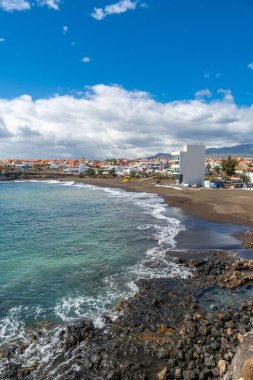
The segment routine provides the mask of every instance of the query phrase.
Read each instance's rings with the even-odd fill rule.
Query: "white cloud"
[[[22,11],[29,10],[31,7],[30,2],[26,0],[0,0],[0,8],[8,12],[18,11]]]
[[[218,72],[219,73],[211,73],[213,74],[209,73],[205,73],[204,75],[204,79],[215,78],[216,78],[216,79],[221,77],[222,75],[222,74]]]
[[[4,38],[0,38],[0,43],[5,42],[7,40]]]
[[[10,12],[17,11],[23,11],[31,9],[31,4],[29,0],[0,0],[0,8],[1,8],[6,11]],[[41,6],[47,6],[47,7],[55,10],[59,10],[59,7],[61,0],[37,0],[37,4]]]
[[[91,58],[86,56],[87,57],[82,58],[82,60],[81,61],[85,63],[89,63],[91,60]]]
[[[117,157],[140,157],[159,152],[169,152],[186,143],[202,142],[210,146],[225,146],[240,143],[247,143],[253,132],[253,105],[248,107],[240,107],[233,102],[231,92],[227,90],[221,90],[220,94],[225,96],[210,102],[205,102],[200,99],[162,103],[155,101],[148,93],[139,91],[129,91],[117,86],[98,85],[88,89],[82,98],[71,95],[57,96],[51,98],[34,100],[29,96],[25,95],[14,99],[0,99],[0,158],[22,157],[26,158],[39,157],[70,157],[79,157],[83,155],[92,158]]]
[[[217,91],[218,94],[222,94],[224,96],[224,100],[227,102],[234,102],[234,98],[230,89],[222,89],[222,88]]]
[[[63,34],[66,35],[67,34],[69,30],[68,26],[63,26]]]
[[[204,89],[200,90],[195,93],[195,97],[200,99],[203,98],[209,98],[213,95],[212,94],[209,89]]]
[[[59,10],[59,7],[61,0],[37,0],[38,5],[43,6],[47,6],[47,7],[55,10]]]
[[[248,68],[249,68],[253,70],[253,63],[249,63],[251,64],[248,64]]]
[[[122,0],[117,3],[108,5],[103,8],[94,8],[94,9],[91,15],[94,19],[99,20],[101,20],[110,15],[114,14],[118,14],[127,12],[129,10],[135,10],[137,6],[137,1],[127,0]]]

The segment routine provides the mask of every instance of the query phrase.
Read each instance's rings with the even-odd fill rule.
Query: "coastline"
[[[136,284],[139,290],[133,297],[118,302],[109,314],[104,316],[105,324],[104,328],[96,328],[91,321],[83,318],[67,326],[56,329],[51,325],[44,324],[33,330],[29,340],[17,342],[0,352],[0,360],[4,365],[0,371],[0,378],[11,380],[17,379],[28,380],[36,378],[51,380],[57,379],[66,380],[107,380],[203,380],[216,379],[233,380],[242,377],[246,380],[251,380],[252,369],[247,360],[252,353],[251,342],[253,322],[253,301],[249,286],[253,281],[253,261],[241,260],[236,255],[232,256],[220,251],[204,251],[179,253],[176,262],[192,270],[192,276],[187,279],[160,278],[147,280],[138,280]],[[53,341],[55,345],[55,357],[51,358],[50,362],[41,360],[40,351],[44,349],[41,342],[48,346]],[[32,346],[33,361],[29,353]],[[178,253],[170,252],[175,259]],[[112,318],[116,312],[119,317]]]
[[[74,357],[73,363],[60,363],[64,372],[60,378],[65,380],[74,379],[148,379],[153,380],[182,379],[187,380],[217,378],[226,378],[230,370],[238,372],[241,362],[235,368],[232,361],[236,356],[238,346],[242,350],[241,342],[253,326],[253,301],[247,301],[251,298],[250,285],[253,281],[253,261],[243,260],[220,251],[195,249],[190,252],[189,250],[171,251],[167,253],[176,263],[192,270],[193,277],[184,280],[164,278],[136,281],[139,291],[135,296],[117,303],[112,311],[118,313],[119,317],[115,320],[108,315],[104,317],[106,322],[105,329],[96,329],[91,321],[81,320],[70,325],[58,333],[59,344],[65,355]],[[151,179],[147,182],[134,180],[131,184],[125,184],[117,179],[81,179],[73,177],[70,178],[37,178],[44,180],[53,179],[79,182],[102,187],[120,188],[129,191],[155,193],[163,197],[166,203],[175,208],[159,190],[169,192],[168,197],[173,199],[179,192],[184,197],[185,193],[193,192],[197,195],[201,190],[177,190],[169,188],[160,188],[155,185],[155,179]],[[23,366],[22,361],[18,364],[9,364],[14,377],[3,377],[13,379],[18,374],[19,378],[28,380],[33,373],[44,373],[45,368],[36,362],[30,367]],[[23,342],[19,342],[5,352],[0,352],[0,359],[7,354],[9,358],[15,357],[17,351],[21,356],[28,346]],[[229,309],[219,309],[217,294],[211,292],[218,287],[225,305]],[[34,332],[31,339],[32,343],[40,340],[44,333],[47,341],[50,332]],[[229,303],[230,292],[222,289],[230,289],[238,293],[232,308]],[[213,214],[207,214],[206,221],[223,222],[216,211],[216,216],[213,220]],[[241,292],[247,292],[245,303],[241,303]],[[184,214],[191,214],[189,207],[184,207]],[[239,224],[237,219],[235,225],[245,225],[243,216]],[[232,220],[227,214],[225,223],[231,224]],[[84,347],[83,352],[79,346],[80,342]],[[54,379],[47,374],[45,379]],[[7,366],[5,374],[10,373]],[[80,353],[75,357],[76,349]]]
[[[245,233],[248,227],[253,227],[253,192],[239,189],[232,190],[224,189],[187,188],[179,189],[172,183],[167,180],[163,180],[159,187],[156,183],[156,178],[149,178],[141,179],[133,178],[130,183],[124,183],[122,178],[116,177],[88,177],[80,178],[77,176],[70,176],[55,174],[50,175],[49,173],[42,175],[26,175],[21,177],[20,180],[56,180],[62,182],[69,182],[82,183],[104,188],[108,188],[121,189],[128,192],[134,192],[153,193],[161,196],[166,204],[175,209],[176,212],[186,217],[193,217],[204,221],[202,223],[209,222],[238,226],[237,230],[233,232],[232,236],[243,244],[240,248],[248,248],[252,243],[252,238]],[[180,232],[177,239],[181,240],[181,234]],[[245,227],[245,232],[239,227]]]
[[[177,188],[174,183],[166,179],[161,180],[157,186],[157,178],[151,177],[142,179],[132,178],[130,183],[124,183],[122,178],[116,177],[87,177],[79,178],[78,176],[46,173],[47,174],[34,174],[36,175],[25,174],[19,177],[18,180],[45,180],[72,181],[96,186],[106,188],[104,187],[118,188],[127,191],[154,193],[163,197],[165,203],[171,206],[182,210],[186,215],[190,215],[211,221],[253,227],[253,191],[249,191],[240,189],[218,189],[196,188]],[[16,180],[16,177],[11,180]]]
[[[133,178],[130,183],[123,183],[121,178],[93,178],[87,177],[83,178],[71,177],[67,178],[56,178],[62,181],[71,181],[80,182],[101,187],[108,187],[124,189],[126,191],[133,191],[140,192],[155,193],[163,197],[165,202],[169,205],[183,210],[187,214],[208,220],[217,222],[249,226],[253,227],[253,192],[250,191],[221,189],[216,190],[200,188],[188,188],[181,190],[177,190],[172,186],[168,187],[156,186],[156,178],[149,178],[141,180]],[[169,186],[164,179],[161,185]]]
[[[187,216],[191,216],[211,222],[249,227],[253,227],[253,192],[249,191],[221,189],[216,190],[212,189],[196,188],[187,188],[180,190],[175,189],[175,186],[166,184],[166,180],[162,181],[162,186],[157,186],[155,178],[139,179],[133,178],[130,183],[126,183],[122,182],[122,178],[91,178],[93,177],[78,178],[72,176],[67,180],[93,185],[100,187],[105,187],[118,188],[127,191],[154,193],[162,197],[165,203],[183,213]],[[238,230],[232,235],[243,244],[241,248],[248,246],[253,240],[245,234],[245,231]],[[182,232],[180,232],[176,240],[181,240],[181,236]],[[60,181],[66,181],[66,179],[59,178]]]

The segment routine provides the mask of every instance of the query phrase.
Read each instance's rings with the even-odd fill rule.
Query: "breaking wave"
[[[186,278],[191,275],[190,271],[181,265],[176,264],[166,253],[176,245],[176,237],[185,227],[180,220],[170,216],[168,206],[164,203],[163,198],[155,194],[129,192],[119,189],[103,188],[69,181],[63,182],[53,180],[41,181],[30,181],[31,182],[40,182],[46,184],[82,188],[86,191],[103,191],[106,195],[105,202],[111,197],[120,199],[120,202],[130,203],[136,206],[136,211],[150,216],[150,223],[141,225],[136,228],[140,233],[144,232],[148,233],[148,237],[153,241],[153,247],[146,250],[142,256],[136,264],[124,267],[123,273],[115,274],[103,279],[104,287],[101,293],[96,296],[85,296],[80,294],[75,297],[65,297],[58,301],[51,312],[65,324],[84,317],[93,319],[95,325],[101,329],[104,325],[103,316],[109,313],[111,318],[117,318],[117,314],[110,314],[110,310],[117,300],[133,296],[138,290],[135,282],[139,279],[146,279],[164,277],[175,277]],[[43,323],[46,319],[46,311],[39,305],[35,308],[30,308],[26,305],[11,309],[6,316],[0,320],[0,347],[18,340],[30,343],[22,354],[26,359],[28,365],[32,365],[37,360],[41,360],[45,363],[60,353],[60,346],[58,340],[59,326],[52,327],[49,334],[48,328],[44,328]],[[31,333],[24,320],[24,314],[27,320],[34,320],[42,330],[41,338],[35,342],[31,343]],[[4,358],[0,366],[4,366]]]

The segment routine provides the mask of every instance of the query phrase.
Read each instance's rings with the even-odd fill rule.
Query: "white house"
[[[176,175],[177,184],[190,185],[202,185],[205,178],[205,146],[201,144],[202,145],[190,145],[186,144],[182,151],[172,152],[172,161],[171,172]]]
[[[89,167],[83,164],[81,164],[80,163],[79,168],[78,170],[79,174],[83,174],[87,172],[89,168]]]
[[[101,166],[100,169],[104,175],[108,175],[110,171],[114,169],[116,175],[121,176],[125,175],[124,174],[124,168],[123,166],[115,165],[108,165],[104,166]]]
[[[134,173],[138,174],[138,172],[139,174],[142,170],[136,166],[128,166],[130,167],[125,167],[123,173],[125,175],[130,175]]]

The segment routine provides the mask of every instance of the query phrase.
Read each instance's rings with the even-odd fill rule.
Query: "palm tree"
[[[248,185],[251,181],[250,177],[244,172],[240,175],[240,178],[242,181],[244,185]]]
[[[231,156],[228,156],[227,160],[223,159],[221,165],[223,170],[226,174],[228,176],[231,178],[231,176],[235,174],[235,170],[237,165],[237,160],[232,158]]]
[[[214,168],[214,172],[216,173],[217,176],[219,174],[221,170],[220,166],[216,165]]]
[[[207,163],[206,168],[208,173],[208,177],[210,174],[211,164],[209,163]]]

